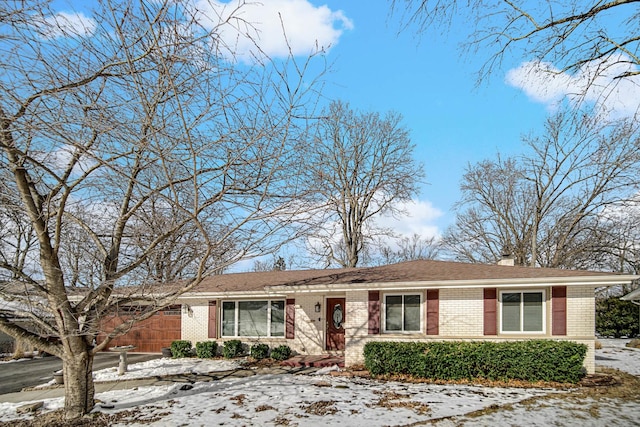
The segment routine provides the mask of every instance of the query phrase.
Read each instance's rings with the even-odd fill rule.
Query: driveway
[[[24,388],[38,385],[51,381],[53,372],[62,369],[62,361],[55,356],[30,359],[8,363],[0,363],[0,394],[19,392]],[[107,352],[103,352],[96,355],[94,362],[94,370],[98,370],[118,366],[119,356],[117,353]],[[162,358],[161,354],[136,353],[128,353],[128,364],[137,363]]]

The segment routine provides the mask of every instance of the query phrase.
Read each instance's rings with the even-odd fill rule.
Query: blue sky
[[[464,54],[460,46],[469,36],[471,31],[462,19],[454,20],[450,30],[430,29],[417,36],[415,27],[401,32],[400,13],[391,16],[391,1],[339,0],[274,0],[248,1],[238,11],[235,6],[243,0],[190,0],[202,11],[203,25],[228,16],[233,11],[254,26],[259,44],[266,53],[277,59],[288,51],[281,31],[284,26],[292,51],[302,57],[318,45],[328,47],[326,55],[331,70],[324,76],[324,103],[336,98],[349,102],[354,109],[384,113],[392,109],[402,114],[416,146],[415,158],[424,165],[427,180],[418,199],[406,207],[412,216],[398,221],[384,220],[384,224],[404,234],[438,235],[456,219],[453,204],[460,199],[459,185],[466,166],[494,156],[499,151],[503,157],[523,153],[522,135],[541,132],[546,117],[560,102],[573,102],[570,93],[584,92],[585,82],[595,68],[587,64],[573,75],[559,71],[554,64],[536,62],[533,57],[505,58],[501,67],[480,85],[476,87],[476,73],[494,51],[481,51],[473,55]],[[618,91],[607,97],[608,107],[623,111],[638,111],[640,99],[640,78],[618,84]],[[83,27],[90,33],[91,22],[77,12],[88,3],[58,0],[56,10],[69,12],[64,18],[79,33]],[[611,86],[611,76],[604,75],[589,90],[586,99],[596,105],[604,98],[598,88]],[[231,44],[237,44],[240,59],[252,43],[244,43],[232,29],[220,33]],[[537,71],[541,69],[556,71],[551,74]]]
[[[415,27],[401,31],[400,13],[390,15],[390,1],[326,1],[310,0],[315,7],[326,7],[337,14],[332,25],[342,30],[328,54],[333,71],[327,78],[326,97],[344,99],[357,109],[384,112],[392,109],[401,113],[416,145],[415,158],[424,164],[427,178],[417,205],[409,207],[413,217],[393,224],[404,233],[439,234],[456,219],[453,204],[460,199],[459,185],[466,166],[488,158],[495,158],[498,151],[504,156],[517,155],[523,152],[522,135],[541,132],[546,118],[560,102],[575,102],[570,94],[584,92],[586,80],[596,67],[585,66],[573,74],[561,73],[554,64],[534,62],[534,58],[505,58],[501,67],[480,85],[476,85],[478,69],[496,52],[482,50],[473,55],[465,54],[461,48],[471,31],[462,19],[454,20],[451,28],[445,32],[434,27],[417,36]],[[637,111],[640,99],[639,80],[624,82],[607,100],[604,107],[624,113]],[[603,75],[587,92],[587,101],[597,105],[603,97],[601,89],[611,87],[612,75]],[[553,74],[536,72],[540,69],[553,70]]]
[[[318,5],[326,4],[333,10],[342,10],[354,27],[345,29],[338,42],[331,49],[328,56],[333,62],[333,71],[328,78],[326,96],[348,101],[357,109],[384,112],[392,109],[401,113],[416,145],[416,159],[424,164],[428,183],[423,188],[420,198],[422,209],[434,208],[432,215],[416,215],[441,231],[455,219],[451,207],[459,198],[459,184],[466,165],[494,156],[498,150],[505,154],[518,154],[522,149],[521,135],[541,127],[548,110],[544,104],[531,101],[524,92],[505,83],[505,73],[497,74],[480,86],[476,87],[476,73],[487,57],[481,52],[477,56],[463,55],[459,46],[468,30],[454,27],[445,35],[436,30],[428,31],[418,37],[412,29],[399,33],[399,16],[390,16],[389,2],[337,1],[313,2]]]

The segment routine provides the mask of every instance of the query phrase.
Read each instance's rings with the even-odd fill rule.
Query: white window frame
[[[499,292],[499,325],[501,334],[522,335],[542,335],[546,334],[547,328],[547,291],[544,289],[506,289]],[[525,293],[542,293],[542,330],[538,331],[523,331],[524,313],[524,299],[521,295]],[[510,294],[512,293],[517,293],[521,294],[520,309],[520,331],[503,331],[503,294]]]
[[[382,329],[383,333],[392,334],[402,334],[413,335],[423,333],[425,325],[424,324],[424,304],[425,298],[423,292],[405,292],[401,293],[387,293],[382,295],[381,319],[382,323]],[[412,331],[396,330],[387,330],[386,313],[387,297],[402,296],[415,296],[416,294],[420,299],[419,307],[420,311],[420,325],[419,330]],[[404,300],[403,298],[402,307],[402,324],[404,329],[404,317],[405,313]]]
[[[222,338],[285,338],[286,334],[286,300],[282,299],[252,299],[250,300],[242,299],[240,300],[222,300],[220,304],[220,332]],[[268,304],[267,315],[267,335],[261,336],[238,335],[239,325],[239,302],[265,302]],[[279,302],[283,303],[283,312],[284,316],[283,321],[283,334],[276,336],[271,335],[272,303]],[[233,335],[224,335],[224,303],[234,303],[234,331]]]

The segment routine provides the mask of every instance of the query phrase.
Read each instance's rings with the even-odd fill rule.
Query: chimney
[[[513,266],[515,265],[515,261],[514,257],[509,254],[503,254],[501,259],[497,261],[497,265],[506,266]]]

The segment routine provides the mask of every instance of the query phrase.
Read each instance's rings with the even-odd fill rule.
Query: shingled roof
[[[191,293],[243,292],[257,292],[272,289],[283,290],[303,287],[307,288],[331,286],[354,287],[358,285],[404,282],[451,283],[510,280],[538,282],[545,279],[553,279],[564,282],[570,279],[598,281],[616,281],[620,283],[627,283],[640,277],[603,272],[509,266],[452,262],[446,261],[418,260],[383,266],[375,267],[336,269],[253,272],[216,275],[207,278]]]

